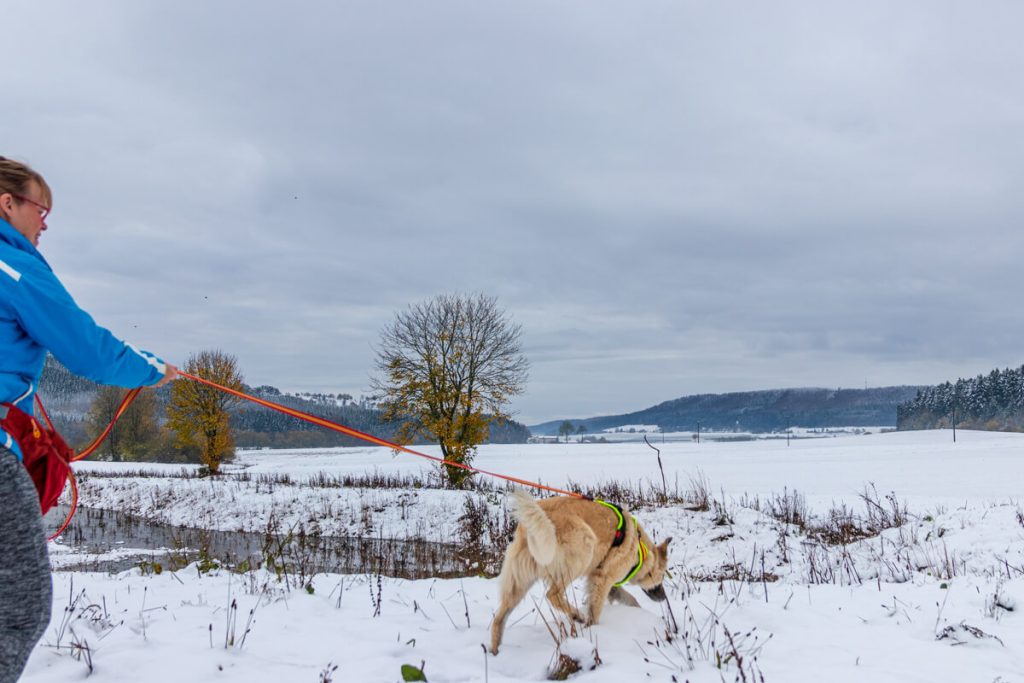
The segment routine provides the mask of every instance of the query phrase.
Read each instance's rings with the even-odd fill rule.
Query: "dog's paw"
[[[637,601],[632,595],[622,588],[615,586],[611,588],[608,598],[610,602],[623,604],[632,607],[639,607],[639,603]]]

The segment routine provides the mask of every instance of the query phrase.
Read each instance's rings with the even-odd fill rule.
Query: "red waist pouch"
[[[0,427],[17,441],[23,456],[23,463],[29,473],[38,492],[42,514],[46,514],[57,502],[63,491],[71,471],[70,464],[75,453],[55,430],[45,428],[33,417],[11,404],[4,404],[8,409],[7,416],[0,423]]]

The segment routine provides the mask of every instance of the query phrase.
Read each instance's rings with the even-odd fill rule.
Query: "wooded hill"
[[[804,388],[687,396],[665,402],[643,410],[625,414],[569,420],[577,427],[583,425],[589,434],[626,425],[656,425],[665,431],[696,431],[699,423],[701,430],[731,430],[753,432],[771,432],[794,426],[813,428],[851,426],[896,426],[896,406],[913,398],[921,388],[915,385],[862,389],[838,389]],[[529,427],[533,435],[556,435],[564,418]]]
[[[954,420],[957,427],[993,431],[1024,431],[1024,366],[1016,369],[993,370],[988,374],[969,379],[959,379],[954,383],[948,382],[932,387],[922,388],[913,399],[899,406],[897,417],[897,427],[901,430],[930,429],[950,427]]]
[[[263,447],[286,448],[302,448],[365,445],[364,441],[322,428],[248,401],[241,401],[231,409],[231,423],[236,445],[241,448]],[[39,393],[58,430],[74,446],[80,447],[88,441],[87,415],[99,385],[71,373],[52,357],[48,357],[40,382]],[[386,440],[393,440],[396,429],[395,425],[381,421],[381,412],[371,406],[345,401],[332,394],[313,394],[293,395],[283,393],[274,387],[265,385],[258,387],[245,387],[246,393],[365,432]],[[503,424],[492,422],[489,443],[526,443],[530,433],[524,425],[511,421]],[[169,398],[169,388],[165,387],[156,391],[160,406],[165,406]]]

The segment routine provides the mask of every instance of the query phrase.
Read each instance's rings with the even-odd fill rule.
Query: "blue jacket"
[[[33,410],[33,400],[48,350],[72,372],[100,383],[133,388],[157,383],[166,372],[165,362],[116,338],[76,304],[37,249],[6,221],[0,218],[0,403],[10,403],[31,414]],[[17,443],[5,432],[0,429],[0,444],[21,457]]]

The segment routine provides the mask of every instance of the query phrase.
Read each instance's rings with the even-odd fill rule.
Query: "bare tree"
[[[125,390],[114,386],[101,385],[91,405],[87,418],[87,430],[90,438],[95,438],[113,422],[113,427],[99,448],[99,453],[114,461],[141,459],[154,447],[159,435],[159,427],[157,419],[158,408],[154,391],[141,391],[133,402],[129,405],[120,419],[114,422],[115,416],[125,395]]]
[[[564,437],[567,444],[569,441],[569,436],[574,433],[575,427],[571,421],[566,420],[561,423],[558,430],[559,435]]]
[[[438,442],[445,460],[469,465],[479,444],[487,439],[490,420],[508,420],[506,406],[512,397],[523,392],[529,363],[521,352],[521,330],[498,306],[495,298],[482,295],[440,295],[428,301],[413,305],[395,315],[394,320],[382,331],[376,359],[379,375],[372,380],[373,389],[380,394],[385,419],[399,421],[398,439],[406,444],[419,437]],[[456,466],[444,465],[446,473],[452,485],[460,485],[471,473]]]

